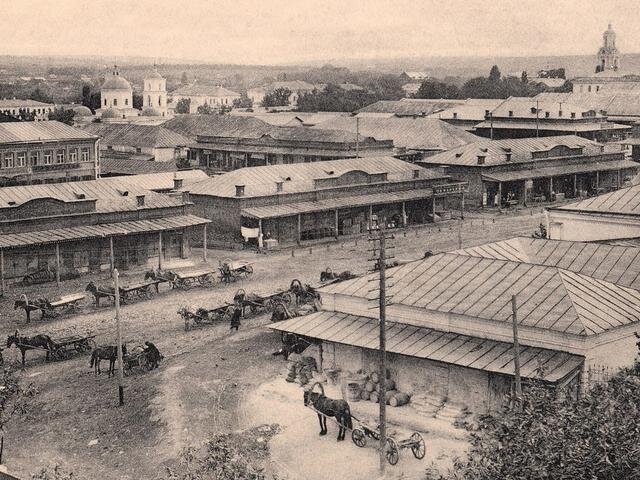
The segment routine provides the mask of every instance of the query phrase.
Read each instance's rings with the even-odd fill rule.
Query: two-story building
[[[519,139],[483,140],[428,157],[417,163],[431,167],[446,167],[446,171],[455,178],[469,183],[468,201],[477,206],[531,205],[536,202],[547,202],[564,199],[592,196],[602,192],[621,188],[629,183],[638,170],[639,164],[626,159],[620,145],[605,146],[577,136],[559,136],[553,137]]]
[[[211,219],[216,226],[216,237],[230,241],[251,240],[259,242],[259,238],[272,238],[285,245],[318,238],[360,234],[381,225],[395,227],[432,222],[451,215],[452,210],[458,213],[467,183],[454,181],[437,169],[426,169],[392,157],[357,158],[311,163],[273,165],[244,168],[208,179],[184,188],[189,191],[198,215]]]
[[[16,122],[0,123],[0,186],[51,183],[96,179],[98,174],[99,156],[98,146],[99,137],[90,133],[56,121],[44,121],[40,122]]]
[[[17,99],[0,99],[0,112],[11,117],[19,119],[28,120],[32,119],[38,121],[47,120],[49,114],[55,110],[55,105],[28,99]]]

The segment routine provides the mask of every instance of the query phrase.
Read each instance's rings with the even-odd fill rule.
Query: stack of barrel
[[[286,381],[291,383],[295,381],[297,377],[301,386],[307,385],[313,377],[313,372],[317,370],[317,365],[315,359],[312,357],[303,357],[302,359],[292,363],[289,365],[288,374],[286,378]]]
[[[396,390],[396,385],[394,380],[387,378],[385,381],[386,392],[385,394],[386,404],[396,407],[409,403],[410,396],[406,393]],[[380,398],[381,383],[379,374],[376,372],[372,372],[369,376],[364,388],[361,393],[361,398],[364,400],[370,400],[371,402],[378,403]]]

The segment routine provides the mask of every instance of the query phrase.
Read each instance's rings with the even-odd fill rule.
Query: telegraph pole
[[[123,372],[123,362],[122,339],[122,335],[120,317],[120,305],[119,282],[119,275],[118,270],[114,268],[113,273],[115,296],[115,314],[117,330],[117,349],[118,373],[119,406],[124,406],[124,395]]]
[[[514,356],[515,380],[515,385],[517,401],[519,406],[521,405],[522,397],[522,390],[520,370],[520,353],[518,336],[517,317],[517,306],[516,295],[512,295],[512,312]]]

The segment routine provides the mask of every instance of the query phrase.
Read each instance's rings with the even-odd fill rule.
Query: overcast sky
[[[379,58],[439,56],[517,56],[569,54],[595,54],[603,32],[610,21],[618,34],[618,45],[623,53],[640,52],[640,6],[638,1],[582,0],[388,0],[287,0],[0,0],[0,31],[4,32],[0,47],[0,54],[96,54],[116,57],[133,56],[188,59],[241,64],[271,64],[363,58]]]

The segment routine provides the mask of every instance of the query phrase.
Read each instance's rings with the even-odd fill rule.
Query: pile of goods
[[[372,372],[372,374],[366,375],[364,384],[359,391],[359,399],[364,400],[368,400],[375,403],[378,403],[380,398],[381,382],[380,375],[376,372]],[[387,378],[384,380],[386,389],[385,395],[386,403],[391,406],[396,407],[408,404],[410,400],[410,395],[407,393],[401,392],[396,389],[396,382],[390,378],[389,372],[387,370]],[[354,383],[349,383],[348,387],[353,388]],[[355,392],[353,392],[354,397],[355,399]]]
[[[296,377],[301,386],[308,384],[313,377],[313,372],[318,372],[317,365],[315,358],[308,356],[306,356],[301,359],[290,364],[288,374],[286,378],[286,382],[292,383],[296,381]]]

